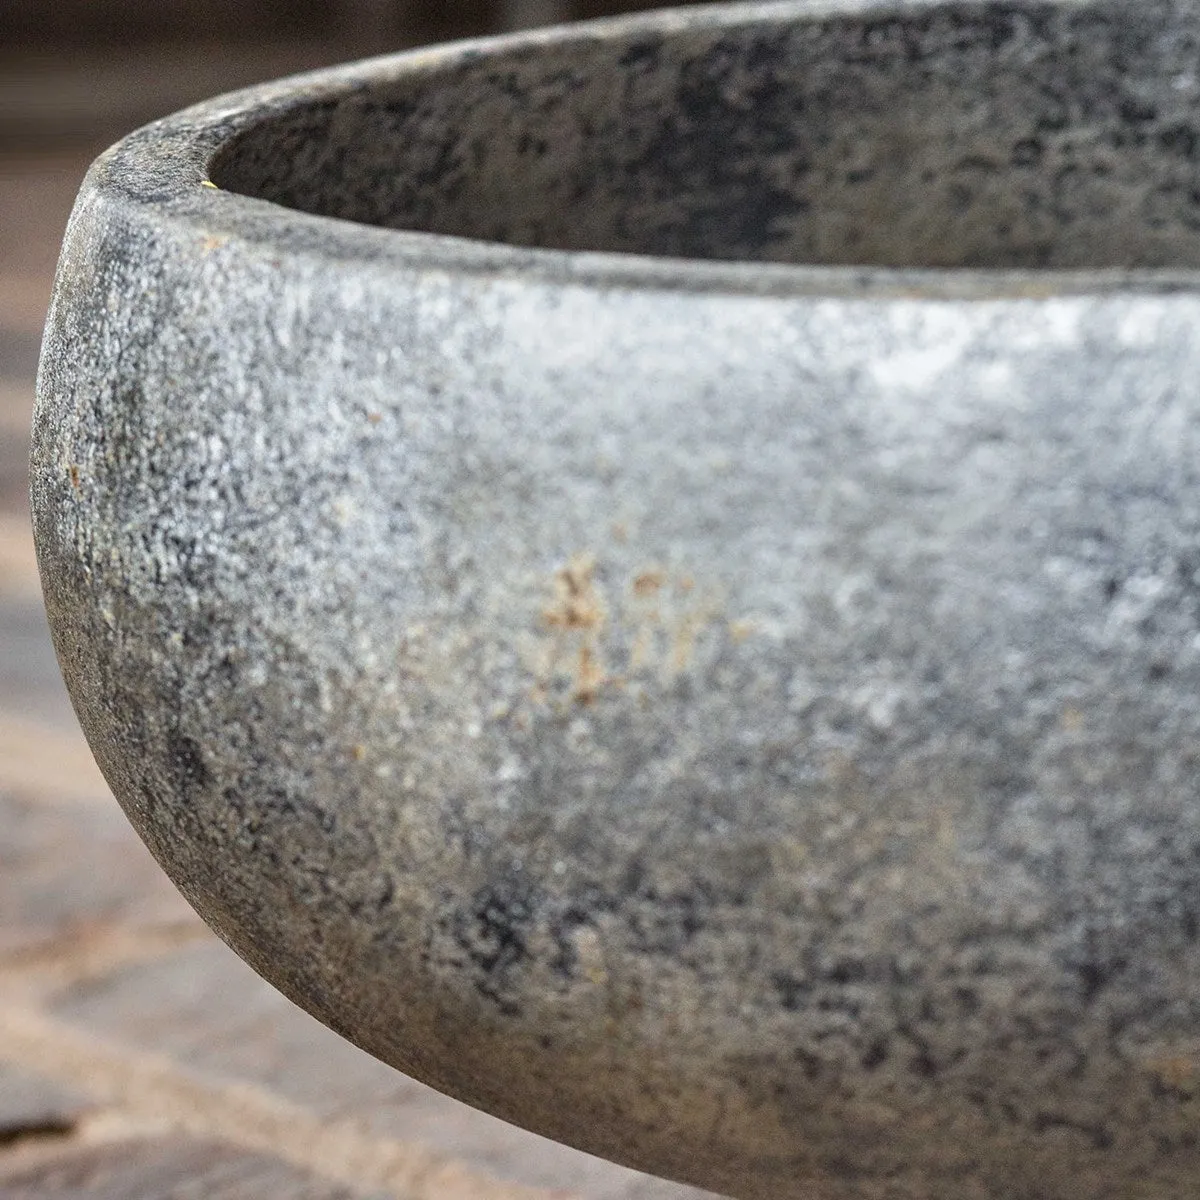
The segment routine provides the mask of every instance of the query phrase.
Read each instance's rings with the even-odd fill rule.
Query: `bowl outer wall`
[[[379,71],[430,69],[422,54],[215,102],[133,135],[94,166],[68,229],[41,368],[31,483],[39,557],[55,645],[80,721],[115,794],[165,869],[222,937],[283,992],[373,1054],[483,1109],[609,1158],[746,1196],[957,1196],[980,1179],[978,1195],[1128,1196],[1146,1180],[1170,1196],[1197,1178],[1190,1082],[1197,1046],[1197,746],[1200,306],[1188,279],[747,268],[509,250],[312,218],[203,186],[211,151],[263,109]]]

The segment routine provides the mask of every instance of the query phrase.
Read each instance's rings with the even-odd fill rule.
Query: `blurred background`
[[[309,68],[428,43],[654,7],[644,0],[405,0],[101,0],[0,0],[0,172],[5,186],[0,199],[0,269],[5,274],[0,309],[36,324],[45,305],[48,275],[75,184],[90,158],[125,132],[194,101],[241,86]]]
[[[649,7],[637,0],[468,0],[452,5],[416,0],[0,0],[0,1198],[38,1197],[44,1200],[357,1200],[682,1200],[702,1194],[587,1158],[467,1109],[384,1067],[325,1030],[261,982],[199,923],[132,833],[96,770],[64,694],[46,630],[29,528],[26,468],[36,360],[59,244],[75,192],[90,161],[111,142],[140,124],[212,94],[296,71],[424,43]]]

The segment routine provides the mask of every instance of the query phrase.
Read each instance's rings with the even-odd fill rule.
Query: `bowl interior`
[[[243,131],[220,150],[209,171],[218,186],[296,209],[376,225],[525,246],[730,260],[921,267],[1200,267],[1200,19],[1179,3],[1084,4],[1062,0],[1055,4],[933,4],[898,11],[820,12],[812,5],[697,13],[693,23],[642,21],[436,56],[420,65],[382,70],[376,82],[335,95],[305,98]]]

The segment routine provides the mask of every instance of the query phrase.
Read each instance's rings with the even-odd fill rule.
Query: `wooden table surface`
[[[57,246],[78,181],[102,139],[47,139],[42,150],[0,145],[0,1199],[87,1200],[395,1198],[441,1200],[568,1196],[601,1200],[696,1200],[706,1194],[648,1178],[555,1145],[444,1098],[354,1049],[275,993],[208,932],[170,885],[125,822],[92,762],[61,685],[46,631],[28,525],[26,466],[36,356]]]

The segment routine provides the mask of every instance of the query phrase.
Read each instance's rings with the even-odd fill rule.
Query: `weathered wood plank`
[[[371,1137],[354,1119],[324,1120],[260,1087],[244,1084],[233,1086],[184,1069],[168,1058],[142,1053],[126,1045],[102,1041],[32,1009],[0,1004],[0,1055],[8,1061],[31,1066],[60,1081],[85,1084],[89,1094],[140,1119],[153,1119],[197,1137],[212,1137],[257,1153],[276,1156],[300,1168],[346,1186],[385,1192],[401,1200],[571,1200],[570,1194],[499,1183],[453,1159],[411,1141]]]
[[[7,1200],[157,1200],[192,1198],[213,1200],[383,1200],[384,1194],[377,1191],[373,1195],[328,1182],[265,1155],[248,1153],[230,1145],[175,1136],[116,1142],[91,1146],[67,1140],[54,1154],[40,1153],[33,1162],[0,1160],[0,1196]]]
[[[14,378],[0,378],[0,438],[7,440],[22,439],[27,445],[32,413],[34,388],[32,379],[21,376]],[[3,304],[3,292],[0,290],[0,304]]]
[[[9,513],[0,511],[0,601],[10,598],[22,599],[31,601],[40,600],[41,591],[29,520],[26,513]]]
[[[70,737],[81,745],[81,734],[62,681],[50,642],[46,618],[41,598],[36,596],[17,597],[0,595],[0,725],[11,717],[25,724],[37,724]],[[7,759],[7,748],[0,758],[0,764]]]
[[[65,1087],[34,1074],[0,1064],[0,1150],[29,1137],[64,1136],[72,1132],[84,1116],[95,1106],[75,1089]]]
[[[82,971],[99,950],[103,959],[111,955],[122,931],[126,939],[147,938],[151,952],[203,928],[134,834],[115,804],[61,805],[25,801],[0,788],[0,991],[10,973],[57,961],[64,953],[76,957]],[[161,930],[170,930],[171,937],[160,937]],[[117,957],[130,956],[124,948]]]
[[[28,431],[21,426],[8,432],[0,428],[0,512],[22,516],[27,510],[28,498],[28,474],[29,446]]]
[[[195,945],[168,957],[130,965],[80,986],[67,985],[48,1002],[55,1019],[116,1045],[123,1044],[154,1053],[206,1077],[266,1087],[324,1124],[349,1119],[371,1137],[414,1141],[471,1168],[523,1186],[569,1190],[589,1200],[700,1200],[706,1193],[651,1178],[553,1143],[454,1101],[394,1071],[331,1033],[262,982],[222,944]]]
[[[103,800],[111,804],[109,790],[81,734],[76,730],[60,730],[18,715],[0,702],[0,788],[28,797],[75,801]]]

